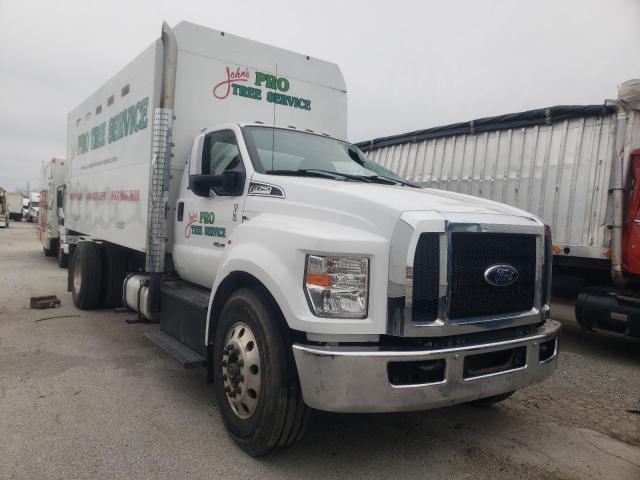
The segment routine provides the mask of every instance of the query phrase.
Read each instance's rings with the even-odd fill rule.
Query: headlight
[[[329,256],[307,255],[306,259],[305,280],[305,285],[307,297],[315,315],[322,317],[357,318],[363,318],[367,316],[368,300],[368,292],[369,258],[354,256]]]

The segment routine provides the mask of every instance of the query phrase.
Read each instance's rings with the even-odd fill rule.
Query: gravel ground
[[[279,456],[254,460],[240,451],[226,435],[211,387],[206,385],[203,370],[185,371],[141,336],[141,332],[158,328],[152,325],[127,325],[124,321],[132,316],[109,311],[77,312],[66,289],[66,270],[59,269],[54,259],[44,257],[35,238],[35,225],[15,223],[0,232],[2,287],[0,297],[0,478],[68,479],[77,478],[129,479],[134,478],[214,478],[309,479],[344,478],[563,479],[608,478],[619,480],[640,478],[640,341],[601,333],[585,334],[575,325],[568,305],[554,304],[553,315],[564,323],[559,369],[553,378],[519,392],[499,406],[483,409],[461,406],[413,414],[343,415],[316,412],[304,440]],[[55,294],[62,300],[62,308],[53,310],[29,310],[29,296]]]

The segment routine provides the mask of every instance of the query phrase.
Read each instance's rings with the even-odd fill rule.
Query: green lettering
[[[271,89],[277,89],[277,79],[275,76],[271,75],[266,75],[266,88]]]
[[[264,73],[256,71],[255,85],[257,86],[261,86],[261,85],[266,79],[267,75]]]
[[[248,87],[250,92],[250,98],[252,98],[257,100],[261,100],[261,91],[260,89]]]
[[[82,154],[87,152],[89,148],[89,134],[87,133],[83,133],[78,136],[78,154]]]
[[[284,92],[288,91],[290,86],[289,82],[286,78],[282,77],[281,77],[277,79],[277,87],[280,91]]]
[[[213,224],[215,220],[215,216],[214,212],[207,212],[201,211],[200,214],[200,223],[207,224]]]
[[[208,226],[204,228],[204,232],[205,236],[220,237],[225,237],[226,235],[226,229],[222,227],[218,227]]]
[[[124,112],[120,112],[122,113],[119,113],[114,117],[115,121],[114,123],[115,127],[114,137],[114,141],[120,140],[123,136],[123,116]]]
[[[106,124],[104,121],[103,123],[91,129],[91,150],[104,146],[105,142],[105,138]]]
[[[144,129],[147,127],[148,119],[147,110],[148,112],[148,96],[140,102],[138,102],[137,107],[139,115],[139,120],[137,124],[136,132]]]
[[[137,112],[137,108],[134,106],[130,106],[127,110],[123,111],[122,113],[123,131],[125,137],[137,130],[136,116]]]

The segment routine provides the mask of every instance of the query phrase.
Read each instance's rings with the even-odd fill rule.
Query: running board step
[[[206,358],[161,330],[152,332],[144,332],[143,335],[144,336],[163,350],[173,358],[186,369],[189,369],[206,366]]]

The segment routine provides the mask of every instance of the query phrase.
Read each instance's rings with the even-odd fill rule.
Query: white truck
[[[9,215],[11,221],[22,221],[22,209],[23,199],[22,194],[18,193],[13,193],[7,192],[7,203]]]
[[[622,82],[618,98],[595,105],[565,105],[485,118],[375,139],[357,144],[380,166],[422,186],[463,193],[501,202],[533,212],[550,225],[554,233],[553,254],[553,294],[559,297],[576,299],[576,319],[587,329],[599,329],[640,337],[640,152],[640,79]]]
[[[40,198],[38,222],[39,226],[38,231],[38,237],[43,247],[44,256],[56,256],[60,267],[66,267],[67,256],[62,248],[60,237],[60,230],[64,222],[62,210],[64,198],[65,182],[65,158],[54,157],[42,165],[41,175],[42,187],[40,194]]]
[[[7,192],[2,188],[0,188],[0,227],[5,227],[3,228],[9,227],[10,223],[10,219],[9,214]]]
[[[551,233],[537,217],[509,206],[452,193],[418,188],[368,160],[357,147],[346,142],[347,103],[345,82],[337,65],[188,23],[170,29],[165,23],[161,37],[69,114],[65,225],[70,239],[69,288],[78,309],[125,304],[147,319],[159,322],[161,329],[147,336],[187,366],[203,365],[214,385],[220,411],[231,437],[250,455],[263,455],[289,445],[302,435],[311,409],[339,412],[387,412],[421,410],[466,402],[492,403],[502,400],[516,390],[548,377],[556,367],[559,323],[548,319]]]
[[[38,221],[39,212],[40,204],[40,192],[31,192],[29,198],[26,216],[26,221],[33,223]]]

